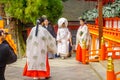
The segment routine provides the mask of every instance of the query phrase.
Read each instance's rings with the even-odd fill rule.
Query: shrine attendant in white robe
[[[68,56],[69,52],[69,43],[71,36],[71,35],[67,27],[68,26],[68,22],[66,18],[60,18],[58,21],[58,26],[57,39],[57,49],[58,47],[57,51],[57,55],[60,55],[62,59],[66,58]]]
[[[90,35],[88,28],[89,27],[85,24],[85,20],[84,19],[80,19],[80,27],[78,29],[76,37],[76,60],[82,62],[82,52],[83,42],[85,42],[86,48],[89,49],[90,49],[91,38]]]
[[[44,78],[42,77],[46,78],[49,78],[50,76],[50,68],[48,60],[47,52],[56,53],[56,43],[55,38],[53,38],[49,32],[43,27],[44,23],[42,22],[44,22],[44,18],[41,18],[37,20],[37,26],[33,27],[27,39],[27,47],[26,52],[27,60],[27,64],[26,64],[24,69],[23,76],[27,76],[32,78],[35,79]]]

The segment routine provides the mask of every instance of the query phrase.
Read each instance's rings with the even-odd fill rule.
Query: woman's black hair
[[[81,21],[86,22],[85,19],[81,18],[80,20],[83,20]]]
[[[79,19],[82,20],[84,23],[85,24],[88,22],[83,18]]]
[[[38,29],[39,25],[43,23],[45,19],[43,17],[39,18],[36,22],[36,30],[35,35],[37,38],[38,33]]]

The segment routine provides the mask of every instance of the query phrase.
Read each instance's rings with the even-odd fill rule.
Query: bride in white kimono
[[[60,18],[58,21],[58,25],[59,29],[58,27],[57,38],[57,49],[58,47],[57,51],[57,55],[60,55],[62,59],[66,58],[68,56],[69,52],[69,43],[71,36],[71,35],[67,27],[68,26],[68,22],[66,18]]]
[[[41,19],[37,20],[37,26],[33,27],[27,39],[27,46],[26,53],[27,59],[27,63],[24,69],[23,75],[25,76],[32,77],[35,79],[35,78],[39,78],[43,77],[48,78],[50,77],[50,69],[48,59],[47,52],[56,53],[57,50],[55,38],[53,38],[49,32],[44,28],[43,27],[44,23],[42,22],[44,22],[44,18],[39,18]]]

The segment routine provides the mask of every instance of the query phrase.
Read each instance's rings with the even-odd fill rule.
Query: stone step
[[[102,66],[100,62],[90,62],[90,65],[91,67],[95,72],[101,80],[106,80],[106,69],[103,65]]]
[[[103,61],[97,62],[90,62],[90,65],[91,67],[99,77],[101,80],[106,80],[107,76],[106,78],[107,66],[107,60]],[[118,60],[113,60],[114,65],[114,69],[115,73],[116,73],[120,72],[120,60],[116,59]],[[120,75],[117,75],[117,80],[120,80]]]
[[[117,60],[113,60],[114,65],[114,69],[115,73],[120,72],[120,59],[115,59]],[[107,71],[107,61],[100,61],[101,65],[103,65],[106,69]],[[120,78],[120,75],[118,75],[117,78]]]

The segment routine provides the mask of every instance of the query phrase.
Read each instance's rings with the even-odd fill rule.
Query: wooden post
[[[103,22],[102,9],[103,5],[102,1],[104,0],[98,0],[98,9],[99,15],[98,20],[99,32],[99,49],[101,49],[101,45],[100,47],[101,43],[101,38],[103,35]]]
[[[100,56],[100,60],[105,60],[107,52],[106,54],[106,50],[105,43],[103,36],[101,39],[101,49]]]
[[[107,49],[109,50],[112,50],[112,42],[113,41],[108,40],[108,47],[111,47],[111,48]]]
[[[112,57],[109,57],[108,59],[107,72],[107,80],[116,80],[116,78],[114,70],[114,66],[113,62]]]
[[[95,35],[92,35],[92,50],[96,50],[96,39]]]

